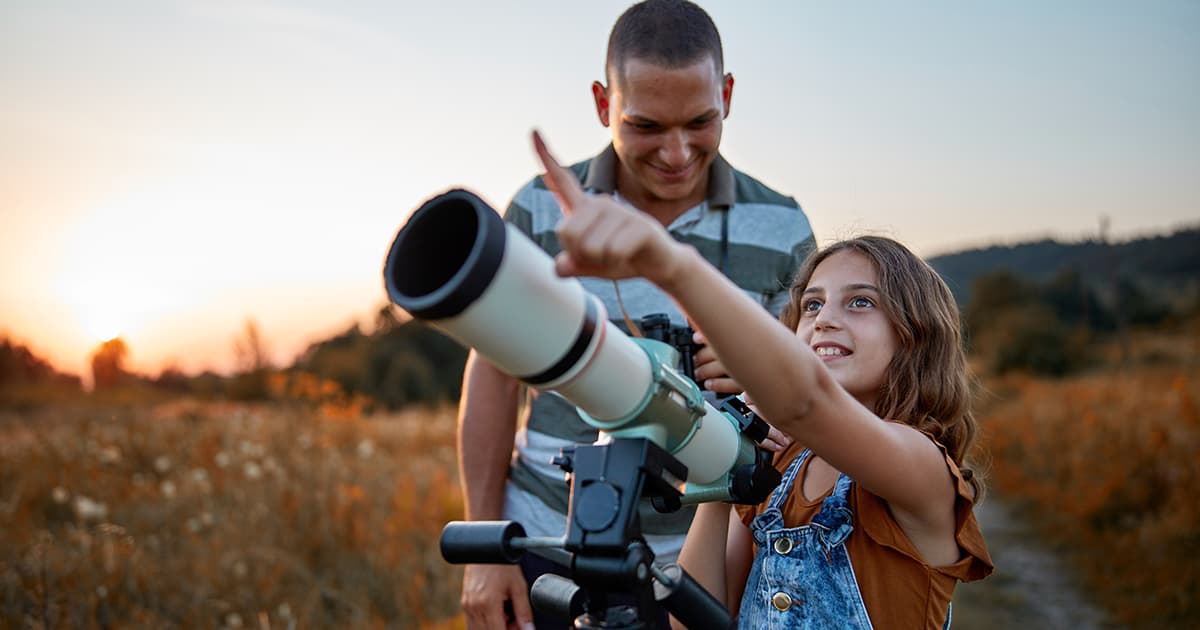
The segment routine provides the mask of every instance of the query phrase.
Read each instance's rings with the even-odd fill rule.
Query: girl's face
[[[841,250],[829,256],[816,267],[803,293],[799,307],[800,317],[796,332],[817,354],[839,384],[864,405],[873,409],[886,378],[888,366],[898,347],[897,337],[885,312],[879,288],[878,274],[873,263],[863,255],[852,250]]]

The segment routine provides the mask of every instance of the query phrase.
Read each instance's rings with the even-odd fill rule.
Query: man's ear
[[[722,87],[722,98],[724,109],[724,117],[727,118],[730,112],[732,96],[734,84],[734,76],[730,73],[726,73],[723,78]]]
[[[609,111],[609,103],[607,90],[604,85],[598,81],[594,81],[592,85],[592,92],[598,117],[602,125],[606,127],[610,126]]]

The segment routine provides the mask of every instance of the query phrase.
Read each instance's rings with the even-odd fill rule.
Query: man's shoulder
[[[734,203],[740,205],[766,205],[800,211],[800,206],[794,198],[772,188],[756,178],[740,170],[732,168],[735,188],[735,198]]]

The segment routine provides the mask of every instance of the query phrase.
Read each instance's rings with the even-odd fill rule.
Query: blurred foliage
[[[388,409],[398,409],[410,404],[435,404],[458,401],[461,391],[461,383],[467,352],[461,345],[426,325],[414,320],[400,322],[389,316],[391,309],[385,305],[377,318],[375,331],[369,335],[363,333],[357,325],[332,338],[312,345],[295,363],[289,371],[307,373],[336,382],[347,394],[363,394]]]
[[[77,397],[81,391],[81,382],[77,376],[60,373],[48,362],[34,354],[29,348],[0,334],[0,408],[27,409],[37,405],[44,401]]]
[[[1027,371],[1038,375],[1063,376],[1097,364],[1098,358],[1093,349],[1098,342],[1115,337],[1124,338],[1130,326],[1149,327],[1186,316],[1188,310],[1184,304],[1173,310],[1168,303],[1156,300],[1135,282],[1122,280],[1106,300],[1099,289],[1085,282],[1083,274],[1072,268],[1065,268],[1041,284],[1021,277],[1008,270],[991,271],[974,279],[969,301],[962,312],[969,351],[988,372],[1000,374],[1015,371]]]
[[[987,379],[977,410],[991,464],[989,484],[1007,501],[1016,502],[1049,542],[1069,553],[1094,600],[1106,607],[1118,622],[1131,628],[1200,627],[1200,506],[1200,472],[1195,455],[1200,446],[1200,361],[1200,318],[1132,333],[1132,352],[1122,367],[1112,364],[1118,353],[1111,341],[1094,352],[1107,363],[1086,373],[1058,379],[1040,379],[1019,372]]]
[[[90,360],[93,378],[93,384],[96,389],[110,389],[126,381],[131,374],[125,369],[125,361],[129,353],[128,346],[122,338],[118,337],[102,343],[93,353]]]

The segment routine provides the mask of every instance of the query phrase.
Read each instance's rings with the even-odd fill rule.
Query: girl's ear
[[[594,81],[591,87],[597,113],[599,120],[604,127],[609,127],[610,123],[609,114],[609,109],[608,92],[606,87],[598,81]]]

